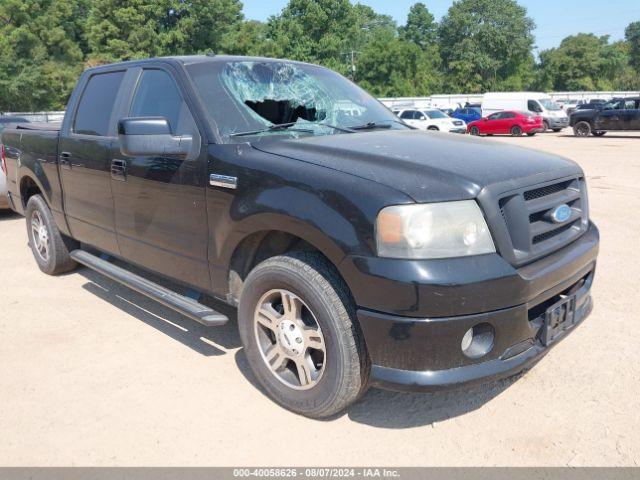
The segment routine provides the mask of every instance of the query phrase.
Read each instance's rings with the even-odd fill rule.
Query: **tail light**
[[[0,144],[0,161],[2,170],[6,177],[7,173],[6,160],[5,152],[5,148],[3,144]]]

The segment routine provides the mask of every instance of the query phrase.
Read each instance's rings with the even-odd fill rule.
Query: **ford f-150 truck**
[[[85,71],[72,95],[61,128],[27,124],[10,127],[1,135],[11,208],[26,216],[29,243],[40,270],[55,275],[83,264],[208,326],[224,325],[228,317],[216,311],[214,298],[238,307],[237,320],[244,351],[253,373],[270,397],[290,410],[315,418],[335,415],[357,399],[371,385],[403,390],[446,388],[510,376],[531,366],[589,314],[599,238],[597,227],[590,221],[584,172],[574,162],[553,155],[479,139],[415,130],[350,81],[326,68],[292,61],[228,56],[196,56],[141,60],[96,67]]]

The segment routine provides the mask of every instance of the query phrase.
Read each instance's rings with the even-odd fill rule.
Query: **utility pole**
[[[350,71],[350,79],[355,82],[356,73],[357,69],[356,64],[356,54],[362,53],[360,51],[350,50],[351,51],[340,53],[345,56],[346,56],[348,61],[350,59],[351,66]]]

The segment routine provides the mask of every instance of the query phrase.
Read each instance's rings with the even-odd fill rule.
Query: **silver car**
[[[2,162],[2,167],[0,170],[0,209],[9,209],[9,204],[7,194],[6,178],[4,162]],[[0,139],[2,132],[7,125],[13,123],[24,123],[29,121],[21,117],[7,116],[0,116]]]

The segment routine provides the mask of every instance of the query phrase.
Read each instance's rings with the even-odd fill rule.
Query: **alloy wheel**
[[[50,244],[50,236],[46,225],[39,211],[34,209],[31,219],[32,238],[36,252],[43,261],[48,262],[49,258]]]
[[[273,375],[280,381],[292,389],[305,390],[314,387],[320,380],[326,368],[326,346],[321,329],[312,311],[302,299],[290,291],[282,289],[274,289],[264,294],[257,305],[254,316],[254,332],[261,357]]]

